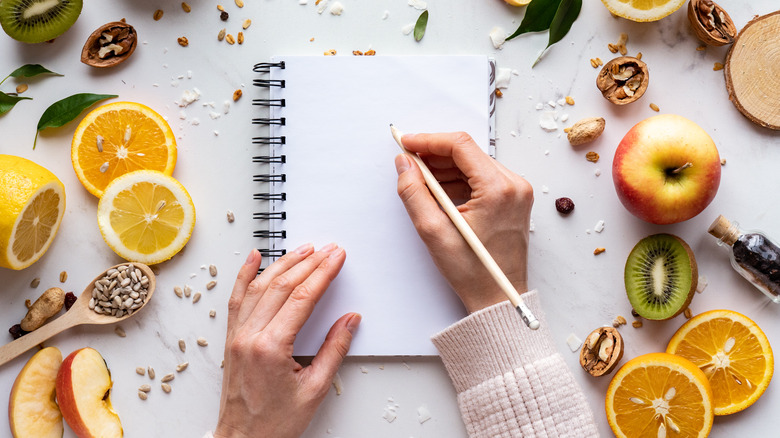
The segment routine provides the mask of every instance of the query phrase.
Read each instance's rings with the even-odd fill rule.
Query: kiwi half
[[[629,255],[625,266],[624,277],[627,296],[634,309],[641,317],[652,320],[666,320],[678,315],[688,307],[697,287],[698,273],[697,266],[693,252],[687,243],[680,238],[670,234],[656,234],[644,238],[637,243]]]
[[[5,32],[16,40],[28,43],[38,43],[52,40],[66,31],[75,23],[81,12],[83,4],[82,0],[0,0],[0,24]]]

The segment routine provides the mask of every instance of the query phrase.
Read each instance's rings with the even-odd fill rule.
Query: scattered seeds
[[[641,60],[643,55],[642,52],[638,52],[636,56],[635,57],[639,60]]]
[[[187,47],[189,43],[187,38],[182,36],[177,39],[179,45],[183,47]]]
[[[196,292],[193,297],[192,302],[193,304],[198,302],[199,301],[201,297],[201,293],[200,292]]]
[[[213,309],[209,311],[209,317],[214,318],[216,317],[216,311]]]
[[[686,308],[683,313],[686,319],[690,319],[692,317],[692,313],[690,309],[691,308]]]
[[[209,270],[209,274],[213,277],[216,277],[217,275],[217,269],[215,265],[211,264],[208,269]]]
[[[245,30],[249,28],[247,27],[250,27],[252,23],[251,19],[247,19],[243,22],[242,27]]]
[[[624,316],[618,315],[613,321],[612,323],[613,327],[620,327],[618,326],[623,325],[627,324],[627,320],[623,317]]]
[[[137,367],[136,370],[135,370],[138,375],[143,376],[147,373],[146,372],[145,368],[141,367]]]
[[[148,370],[148,375],[151,380],[154,380],[155,378],[155,373],[154,369],[150,366],[149,365],[147,372]]]
[[[231,35],[233,34],[227,34],[225,38],[226,42],[231,45],[233,45],[235,42],[235,38]]]
[[[209,281],[206,285],[207,290],[212,290],[217,284],[217,282],[213,280],[211,281]]]
[[[36,288],[39,286],[40,282],[40,278],[36,277],[31,281],[30,286],[32,288]]]
[[[149,278],[138,268],[131,263],[107,270],[104,276],[95,282],[88,306],[98,314],[109,315],[120,317],[131,314],[144,305],[148,292]]]
[[[714,64],[713,70],[716,71],[722,70],[724,67],[723,63],[717,62]]]
[[[701,45],[696,47],[696,51],[702,51],[706,50],[706,46],[705,45]]]
[[[593,252],[594,255],[597,255],[602,253],[606,251],[606,249],[602,247],[597,247]]]
[[[25,307],[29,310],[32,306],[32,301],[30,299],[26,299],[25,302]]]
[[[226,214],[226,216],[228,223],[232,223],[235,221],[235,217],[234,213],[230,210],[228,210]],[[234,95],[235,97],[235,92]],[[239,89],[238,91],[240,91]]]
[[[242,97],[243,93],[241,89],[236,89],[233,94],[233,101],[237,101],[238,100]],[[233,220],[231,220],[232,215],[232,211],[228,211],[228,220],[229,222],[233,222]]]
[[[174,288],[174,292],[177,297],[182,298],[183,296],[183,289],[179,286],[175,286]]]
[[[178,343],[179,347],[182,352],[186,352],[186,344],[184,340],[183,339],[179,339]]]
[[[68,275],[66,271],[62,271],[59,275],[59,280],[61,283],[65,283],[67,281]]]
[[[237,7],[242,8],[244,7],[244,3],[243,0],[235,0],[235,3]]]
[[[376,51],[372,49],[365,52],[364,51],[364,56],[374,56],[376,53]]]
[[[143,384],[137,389],[141,392],[147,393],[151,391],[151,386],[147,384]]]
[[[204,347],[208,345],[208,341],[204,338],[203,337],[199,337],[197,340],[197,344],[200,346]]]
[[[658,112],[660,111],[660,109],[656,104],[652,103],[651,102],[649,106],[653,111]]]
[[[183,2],[182,1],[181,6],[184,11],[184,12],[189,13],[191,12],[191,8],[189,4],[185,2]]]
[[[726,158],[721,158],[721,161],[720,162],[723,167],[726,163]]]
[[[224,367],[224,360],[222,360],[220,366],[221,369],[225,368]]]
[[[176,371],[179,372],[183,372],[188,366],[188,362],[184,362],[178,365],[177,364]]]
[[[138,397],[142,400],[147,400],[148,396],[147,393],[139,391],[138,393]]]
[[[225,12],[225,10],[223,6],[221,5],[217,5],[217,9],[222,12]]]
[[[116,326],[114,330],[115,332],[118,336],[123,338],[126,337],[126,334],[124,330],[121,326]]]
[[[159,9],[155,11],[153,17],[154,21],[158,21],[163,17],[164,11],[160,9]]]
[[[188,285],[185,285],[183,290],[184,296],[188,298],[190,297],[192,292],[192,288]]]
[[[162,383],[161,386],[162,390],[166,393],[170,393],[172,389],[170,385],[166,383]]]
[[[586,159],[587,161],[595,163],[598,162],[599,158],[600,158],[598,153],[591,151],[586,153]]]
[[[565,99],[565,100],[568,105],[574,105],[575,103],[574,99],[570,96],[566,96]]]
[[[593,68],[598,68],[599,65],[596,59],[590,59],[590,63]]]
[[[632,326],[635,328],[639,328],[643,326],[643,325],[642,321],[638,320],[632,322]]]
[[[496,98],[497,97],[503,97],[503,93],[500,89],[496,88],[495,91]]]
[[[175,379],[175,375],[172,373],[168,373],[170,374],[167,374],[161,378],[161,382],[165,383],[168,382],[169,382]]]
[[[226,33],[226,29],[224,28],[220,30],[217,37],[218,39],[218,41],[223,41],[225,37]]]
[[[612,53],[616,53],[618,52],[618,48],[615,44],[609,43],[608,44],[608,50]]]
[[[28,84],[23,83],[23,84],[18,85],[16,88],[16,92],[19,94],[21,94],[28,90],[29,87]]]
[[[337,52],[335,49],[331,49],[324,52],[325,57],[326,56],[334,56],[338,53]]]
[[[244,40],[244,36],[243,32],[238,32],[237,37],[237,43],[239,44],[243,44]]]

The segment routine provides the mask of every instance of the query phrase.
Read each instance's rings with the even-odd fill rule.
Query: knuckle
[[[271,280],[269,284],[269,289],[280,290],[288,290],[294,287],[291,280],[285,275],[279,275]]]
[[[238,312],[241,306],[242,301],[239,297],[235,296],[231,296],[228,302],[228,310],[231,314],[232,313]]]
[[[468,134],[468,133],[460,131],[462,132],[458,132],[454,133],[454,142],[458,145],[466,145],[472,143],[473,141],[472,137]]]

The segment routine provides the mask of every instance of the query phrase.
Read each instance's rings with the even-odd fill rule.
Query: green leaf
[[[549,29],[562,0],[532,0],[527,7],[525,15],[519,27],[513,34],[505,39],[510,40],[519,35],[529,32],[539,32]]]
[[[24,100],[31,100],[31,98],[27,97],[12,96],[2,92],[0,92],[0,116],[10,111],[19,101]]]
[[[538,63],[542,56],[549,47],[562,39],[569,31],[574,22],[578,18],[582,5],[582,0],[562,0],[550,26],[550,28],[548,44],[533,64]]]
[[[423,37],[425,33],[427,25],[429,15],[428,10],[424,10],[421,14],[416,22],[414,30],[414,36],[415,40],[419,42]]]
[[[0,82],[1,85],[9,77],[21,78],[28,77],[33,77],[42,74],[50,74],[60,76],[64,76],[60,74],[47,69],[39,64],[27,64],[15,70]]]
[[[102,100],[118,97],[117,95],[108,95],[83,93],[73,95],[54,103],[44,111],[37,125],[36,142],[38,133],[44,129],[52,127],[59,127],[75,119],[83,111],[94,104]]]

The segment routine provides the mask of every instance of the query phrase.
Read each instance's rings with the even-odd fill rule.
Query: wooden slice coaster
[[[743,115],[758,125],[780,131],[780,10],[770,14],[754,18],[739,33],[728,54],[725,65],[725,77],[729,98]]]

